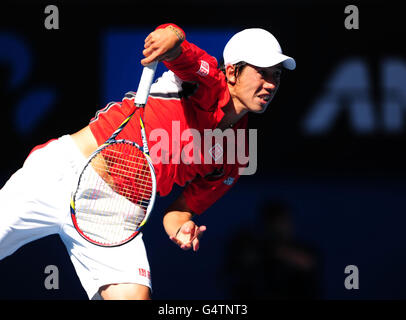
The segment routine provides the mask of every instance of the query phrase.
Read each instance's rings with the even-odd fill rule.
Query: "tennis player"
[[[170,239],[184,250],[198,250],[200,240],[207,227],[196,225],[192,219],[194,215],[200,215],[227,192],[238,181],[240,165],[237,161],[227,161],[226,149],[199,153],[200,161],[173,161],[180,158],[179,152],[189,145],[190,140],[178,139],[179,134],[192,129],[203,134],[204,129],[247,129],[248,112],[261,113],[265,111],[277,91],[283,66],[291,70],[295,68],[295,60],[283,54],[277,40],[268,32],[262,29],[247,29],[238,33],[231,38],[224,49],[224,66],[219,69],[216,59],[187,40],[184,31],[174,24],[164,24],[155,29],[145,40],[144,58],[141,62],[144,66],[154,61],[162,61],[168,69],[153,85],[144,113],[144,122],[157,179],[157,191],[161,197],[168,195],[175,183],[184,187],[182,194],[167,210],[163,219],[164,227]],[[34,148],[20,169],[12,176],[0,191],[0,202],[2,206],[0,217],[0,260],[9,255],[28,242],[52,234],[59,234],[66,247],[79,278],[90,299],[150,299],[151,273],[141,234],[126,244],[118,247],[108,248],[93,245],[82,238],[72,224],[69,208],[71,193],[87,157],[110,137],[112,133],[133,110],[135,93],[129,91],[121,102],[113,102],[97,112],[95,116],[85,128],[71,135],[66,135]],[[142,145],[139,123],[136,113],[120,134],[120,138],[134,141]],[[167,146],[156,135],[157,130],[166,132],[172,143]],[[224,161],[207,161],[204,157],[208,154],[217,159],[221,155]],[[173,123],[177,129],[175,134]]]

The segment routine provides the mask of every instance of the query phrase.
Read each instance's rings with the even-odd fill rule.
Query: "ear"
[[[235,66],[230,64],[225,66],[225,73],[227,80],[227,82],[234,85],[236,83],[235,70]]]

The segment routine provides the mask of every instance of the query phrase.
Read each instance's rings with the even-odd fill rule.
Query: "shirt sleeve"
[[[220,100],[229,100],[229,94],[224,74],[218,69],[217,59],[206,52],[194,44],[189,42],[185,39],[181,44],[182,52],[177,58],[171,61],[163,61],[164,65],[183,81],[196,83],[198,87],[195,93],[189,98],[195,101],[197,105],[203,109],[210,110],[215,107]],[[159,29],[167,26],[170,24],[158,26]],[[177,25],[171,24],[174,26],[182,30]]]
[[[104,108],[97,111],[95,116],[89,121],[89,126],[98,144],[99,145],[103,144],[112,134],[132,111],[134,106],[133,102],[125,97],[121,102],[109,102]],[[140,137],[137,121],[130,121],[120,134],[120,138],[126,138],[139,143],[140,140],[136,140]]]

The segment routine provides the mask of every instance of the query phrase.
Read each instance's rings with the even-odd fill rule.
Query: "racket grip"
[[[155,61],[144,67],[143,70],[136,94],[135,100],[134,101],[137,106],[143,106],[146,104],[150,90],[157,66],[158,62],[156,61]]]

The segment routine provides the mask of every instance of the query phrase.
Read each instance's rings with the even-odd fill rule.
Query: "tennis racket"
[[[150,89],[155,73],[157,62],[144,67],[134,102],[135,106],[132,112],[106,142],[100,146],[88,159],[84,168],[79,176],[76,188],[72,194],[70,207],[73,224],[76,229],[83,238],[96,245],[107,247],[112,247],[124,244],[136,237],[142,227],[146,222],[152,210],[155,199],[156,187],[156,181],[154,169],[150,158],[143,120],[143,109],[147,101]],[[121,139],[115,139],[128,123],[138,108],[140,108],[140,124],[143,147],[132,141]]]

